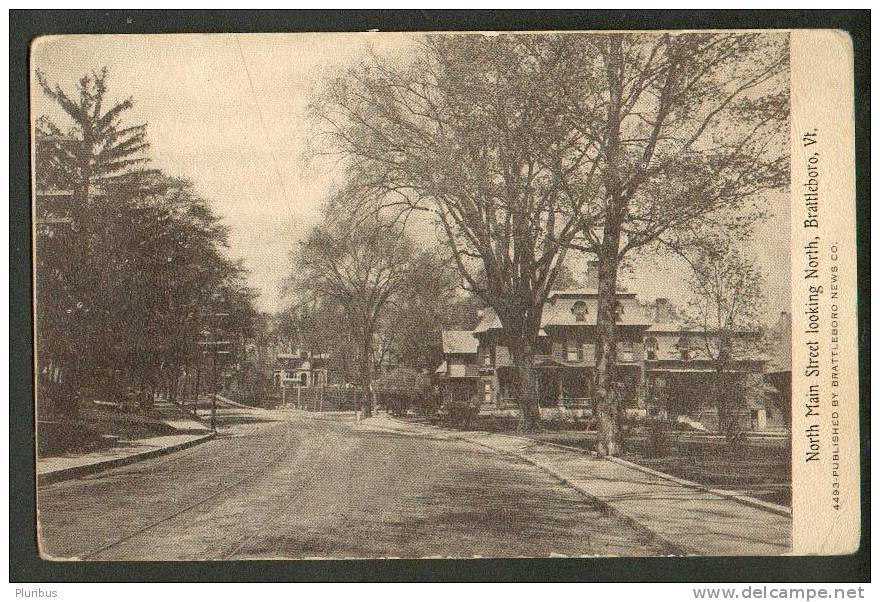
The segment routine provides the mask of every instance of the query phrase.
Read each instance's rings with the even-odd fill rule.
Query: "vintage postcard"
[[[711,31],[76,35],[38,37],[31,47],[32,178],[35,299],[38,542],[43,558],[54,560],[153,560],[831,555],[853,553],[860,543],[859,404],[857,367],[853,51],[848,34],[830,30],[715,30]]]

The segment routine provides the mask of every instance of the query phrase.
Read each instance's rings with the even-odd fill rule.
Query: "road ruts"
[[[459,441],[438,441],[358,428],[346,418],[318,419],[294,410],[286,423],[267,423],[244,434],[219,439],[149,466],[145,463],[42,489],[43,550],[56,557],[89,557],[98,560],[174,560],[268,558],[476,557],[616,555],[663,555],[668,551],[644,532],[599,511],[574,490],[529,464]]]

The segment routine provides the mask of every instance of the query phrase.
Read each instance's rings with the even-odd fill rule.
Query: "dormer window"
[[[587,306],[584,301],[576,301],[572,306],[571,311],[575,318],[575,321],[580,322],[586,322]]]
[[[656,360],[657,358],[658,344],[656,338],[652,337],[648,337],[645,341],[646,359],[651,360]]]

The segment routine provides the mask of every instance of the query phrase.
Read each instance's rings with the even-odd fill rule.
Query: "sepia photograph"
[[[827,267],[826,238],[802,244],[791,236],[825,217],[817,183],[826,166],[801,157],[813,138],[792,120],[792,33],[787,30],[711,31],[61,35],[36,38],[31,47],[31,86],[37,539],[41,558],[53,561],[772,556],[806,552],[792,541],[801,484],[792,472],[831,460],[824,423],[802,428],[801,420],[830,407],[824,389],[800,387],[803,354],[825,372],[827,345],[814,357],[800,322],[825,332],[825,289],[806,298],[792,285]]]

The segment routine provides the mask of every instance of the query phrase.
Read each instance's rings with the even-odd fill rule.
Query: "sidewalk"
[[[177,430],[193,434],[197,434],[208,429],[207,423],[199,420],[190,413],[190,408],[171,403],[164,400],[159,400],[154,403],[153,410],[160,415],[163,422]],[[200,416],[201,420],[207,420]]]
[[[153,409],[158,418],[146,418],[135,415],[122,417],[120,419],[160,423],[178,432],[168,434],[120,440],[117,444],[111,447],[83,454],[67,454],[36,459],[38,485],[41,486],[82,476],[152,458],[184,449],[213,438],[216,434],[211,432],[205,423],[197,420],[179,406],[160,399],[155,402]]]
[[[527,438],[486,432],[460,432],[442,428],[405,422],[382,415],[362,421],[358,428],[369,430],[383,430],[437,438],[460,439],[520,458],[544,470],[568,484],[609,512],[622,517],[650,531],[676,548],[683,554],[712,555],[779,555],[790,551],[791,518],[740,500],[653,473],[629,463],[598,459],[586,453],[538,442]]]
[[[216,433],[208,432],[199,434],[183,434],[160,436],[134,440],[106,449],[86,454],[43,458],[37,460],[37,471],[38,485],[45,485],[102,471],[181,450],[213,438]]]

